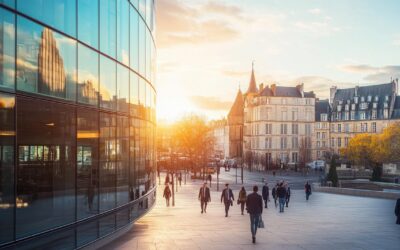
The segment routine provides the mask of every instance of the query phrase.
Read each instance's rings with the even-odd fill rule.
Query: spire
[[[248,89],[246,93],[257,93],[258,91],[255,78],[254,71],[254,60],[252,63],[252,71],[249,85]]]
[[[244,105],[243,95],[240,89],[239,89],[234,102],[228,114],[228,119],[230,116],[239,115],[243,115]]]

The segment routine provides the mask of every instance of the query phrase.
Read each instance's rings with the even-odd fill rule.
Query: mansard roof
[[[387,96],[391,97],[393,92],[393,83],[387,83],[383,84],[379,84],[366,86],[358,86],[353,88],[341,89],[337,89],[337,90],[334,97],[334,102],[337,101],[342,101],[344,102],[348,100],[353,100],[355,96],[368,98],[366,97],[371,96],[373,99],[376,95],[380,99],[380,103],[384,101],[385,96]]]
[[[317,121],[321,121],[321,114],[327,114],[329,118],[330,110],[329,100],[317,100],[315,103],[315,120]]]
[[[259,96],[281,97],[296,97],[301,98],[302,96],[301,90],[300,90],[299,86],[295,87],[280,86],[272,85],[270,86],[266,86],[259,94]],[[304,92],[304,97],[309,98],[315,98],[315,94],[311,91],[312,92]]]
[[[392,119],[400,119],[400,96],[396,96],[395,101],[392,117]]]

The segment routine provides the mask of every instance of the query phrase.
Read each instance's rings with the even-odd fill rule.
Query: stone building
[[[229,155],[229,128],[228,123],[226,119],[223,119],[219,120],[214,120],[210,122],[211,132],[214,139],[214,151],[216,155],[217,157],[218,155],[220,159],[226,159]]]
[[[229,141],[229,145],[228,158],[242,158],[243,132],[244,110],[244,97],[240,89],[239,89],[234,102],[228,114],[228,120],[227,118],[228,123]]]
[[[324,159],[327,153],[330,152],[329,138],[330,134],[329,133],[330,111],[330,107],[329,100],[316,100],[315,105],[315,117],[314,132],[312,140],[312,144],[314,145],[313,149],[312,159],[320,160]]]

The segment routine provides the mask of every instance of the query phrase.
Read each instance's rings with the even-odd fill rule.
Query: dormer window
[[[351,102],[351,100],[347,100],[347,104],[350,104]]]
[[[342,105],[341,104],[337,106],[337,110],[340,112],[342,108]]]
[[[352,110],[355,110],[356,109],[356,105],[354,104],[352,104],[351,107]]]
[[[357,105],[358,103],[358,96],[355,96],[354,99],[354,101]]]
[[[375,102],[378,102],[379,100],[379,96],[375,96]]]
[[[361,98],[361,102],[365,102],[365,99],[363,95]]]
[[[374,104],[373,102],[373,109],[377,109],[378,105],[379,104],[375,102]]]
[[[370,95],[368,95],[368,102],[371,102],[372,98],[372,96]]]
[[[385,99],[386,102],[389,101],[389,96],[387,95],[386,94]]]
[[[349,111],[349,104],[346,104],[345,106],[345,110],[348,111]]]
[[[368,108],[368,104],[366,102],[362,102],[360,105],[360,109],[367,109]]]
[[[387,109],[388,107],[388,103],[386,101],[384,104],[384,108]]]
[[[341,105],[343,103],[342,100],[339,100],[339,105]]]

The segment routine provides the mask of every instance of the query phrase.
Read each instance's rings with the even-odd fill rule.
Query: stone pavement
[[[107,245],[102,249],[191,249],[311,249],[363,249],[370,250],[386,249],[400,250],[400,225],[395,225],[394,209],[395,201],[390,200],[338,195],[314,192],[307,203],[302,190],[293,190],[289,206],[282,215],[271,203],[268,209],[264,210],[263,217],[266,227],[258,231],[256,244],[252,245],[248,215],[240,216],[240,208],[236,203],[231,207],[229,217],[225,219],[223,206],[220,202],[220,193],[212,190],[212,200],[207,210],[207,214],[201,214],[197,196],[201,181],[194,182],[188,181],[187,185],[180,187],[176,196],[176,207],[166,207],[162,194],[163,185],[159,186],[158,192],[157,203],[151,212],[135,223],[133,228],[124,235]],[[238,194],[236,187],[234,191],[235,199]]]

